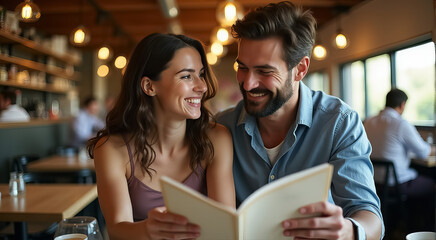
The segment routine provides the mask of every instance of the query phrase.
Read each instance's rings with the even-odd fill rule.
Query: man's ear
[[[154,88],[153,83],[151,79],[145,76],[141,79],[141,87],[144,93],[145,93],[150,96],[155,96],[156,94],[156,92]]]
[[[309,57],[305,56],[304,56],[298,64],[297,63],[296,70],[295,81],[298,81],[302,80],[307,73],[309,68],[310,61]]]

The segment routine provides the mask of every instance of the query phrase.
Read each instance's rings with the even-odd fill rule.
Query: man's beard
[[[274,113],[279,109],[292,97],[294,90],[292,84],[293,80],[289,77],[286,82],[283,88],[277,91],[277,95],[274,97],[272,92],[266,89],[255,88],[250,91],[252,93],[265,93],[271,97],[262,109],[256,110],[256,108],[259,104],[258,102],[252,101],[247,100],[246,94],[247,94],[243,87],[243,83],[240,84],[240,89],[244,99],[244,103],[246,112],[251,115],[255,117],[265,117],[270,115]]]

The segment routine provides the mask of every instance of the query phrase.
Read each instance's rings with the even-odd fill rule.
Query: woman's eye
[[[202,79],[205,79],[205,73],[200,73],[199,77]]]
[[[191,79],[191,75],[189,74],[187,75],[185,75],[180,78],[184,79]]]

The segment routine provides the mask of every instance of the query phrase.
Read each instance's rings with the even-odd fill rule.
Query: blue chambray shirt
[[[218,122],[226,126],[232,134],[234,147],[234,160],[233,169],[237,201],[237,206],[259,188],[268,183],[290,174],[328,162],[334,166],[334,171],[328,201],[342,207],[344,217],[348,217],[358,210],[367,210],[377,215],[383,224],[380,209],[380,202],[376,192],[373,177],[373,168],[369,158],[371,151],[371,147],[358,114],[342,101],[337,98],[318,91],[312,91],[300,81],[300,98],[296,121],[287,134],[277,158],[276,164],[272,165],[268,158],[255,118],[245,112],[243,100],[235,107],[227,110],[217,115]],[[365,239],[365,235],[362,236],[362,229],[359,225],[359,239]]]

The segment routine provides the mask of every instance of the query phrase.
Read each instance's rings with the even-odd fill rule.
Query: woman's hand
[[[193,224],[189,223],[186,217],[168,212],[165,207],[158,207],[153,209],[148,212],[148,219],[144,222],[146,222],[146,233],[149,239],[192,239],[200,237],[200,229],[198,225]]]

